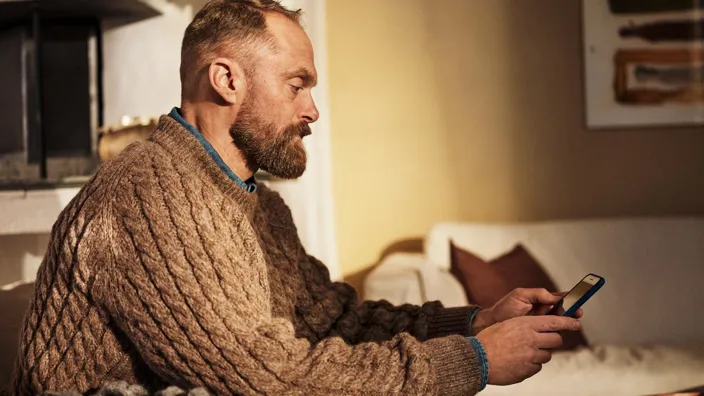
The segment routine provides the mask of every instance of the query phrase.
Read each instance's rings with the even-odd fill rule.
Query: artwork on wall
[[[586,103],[588,127],[595,128],[638,126],[685,125],[704,125],[704,0],[583,0]]]

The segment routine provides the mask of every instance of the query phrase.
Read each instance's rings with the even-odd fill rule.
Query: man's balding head
[[[226,56],[235,59],[244,70],[246,74],[250,74],[254,66],[256,51],[265,47],[275,50],[275,40],[267,28],[267,15],[274,13],[279,14],[300,25],[301,10],[292,11],[285,8],[276,0],[211,0],[197,14],[185,32],[182,44],[180,73],[182,86],[182,96],[186,94],[197,80],[199,75],[206,69],[213,60],[220,56]]]
[[[312,43],[299,22],[300,11],[289,11],[273,0],[212,0],[200,11],[186,30],[183,43],[181,72],[182,84],[182,109],[186,119],[198,128],[214,145],[220,154],[230,158],[229,166],[239,170],[246,179],[260,168],[280,178],[297,178],[305,171],[307,158],[302,139],[312,133],[309,124],[317,120],[319,115],[312,96],[312,90],[317,81]]]

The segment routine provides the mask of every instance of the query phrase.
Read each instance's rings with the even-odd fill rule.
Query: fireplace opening
[[[155,16],[160,14],[147,3],[137,0],[92,0],[88,2],[80,0],[12,0],[0,2],[0,75],[3,79],[3,88],[0,93],[0,189],[31,189],[80,184],[94,172],[100,162],[97,152],[98,132],[103,124],[103,111],[102,64],[103,60],[102,33],[104,24],[115,26]]]

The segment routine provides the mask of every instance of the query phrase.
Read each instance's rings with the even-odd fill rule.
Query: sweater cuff
[[[477,306],[478,307],[472,307],[472,310],[470,311],[469,318],[469,327],[470,335],[476,335],[474,334],[473,333],[473,322],[477,313],[478,313],[482,310],[481,308]]]
[[[437,386],[436,393],[440,395],[474,395],[482,389],[483,372],[474,348],[467,338],[455,335],[426,341],[431,358],[432,365],[435,373]]]
[[[461,335],[467,337],[471,336],[471,326],[470,319],[472,311],[476,310],[476,307],[454,307],[452,308],[441,308],[438,312],[433,315],[428,317],[428,323],[427,338],[429,339],[453,335]]]
[[[489,364],[484,347],[479,339],[475,337],[470,337],[468,338],[475,353],[481,370],[481,391],[485,388],[487,384],[489,375]]]

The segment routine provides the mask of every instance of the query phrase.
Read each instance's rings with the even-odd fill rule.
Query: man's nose
[[[301,118],[308,123],[313,123],[318,120],[319,116],[319,112],[312,97],[313,96],[309,96],[310,100],[309,100],[307,105],[301,114]]]

